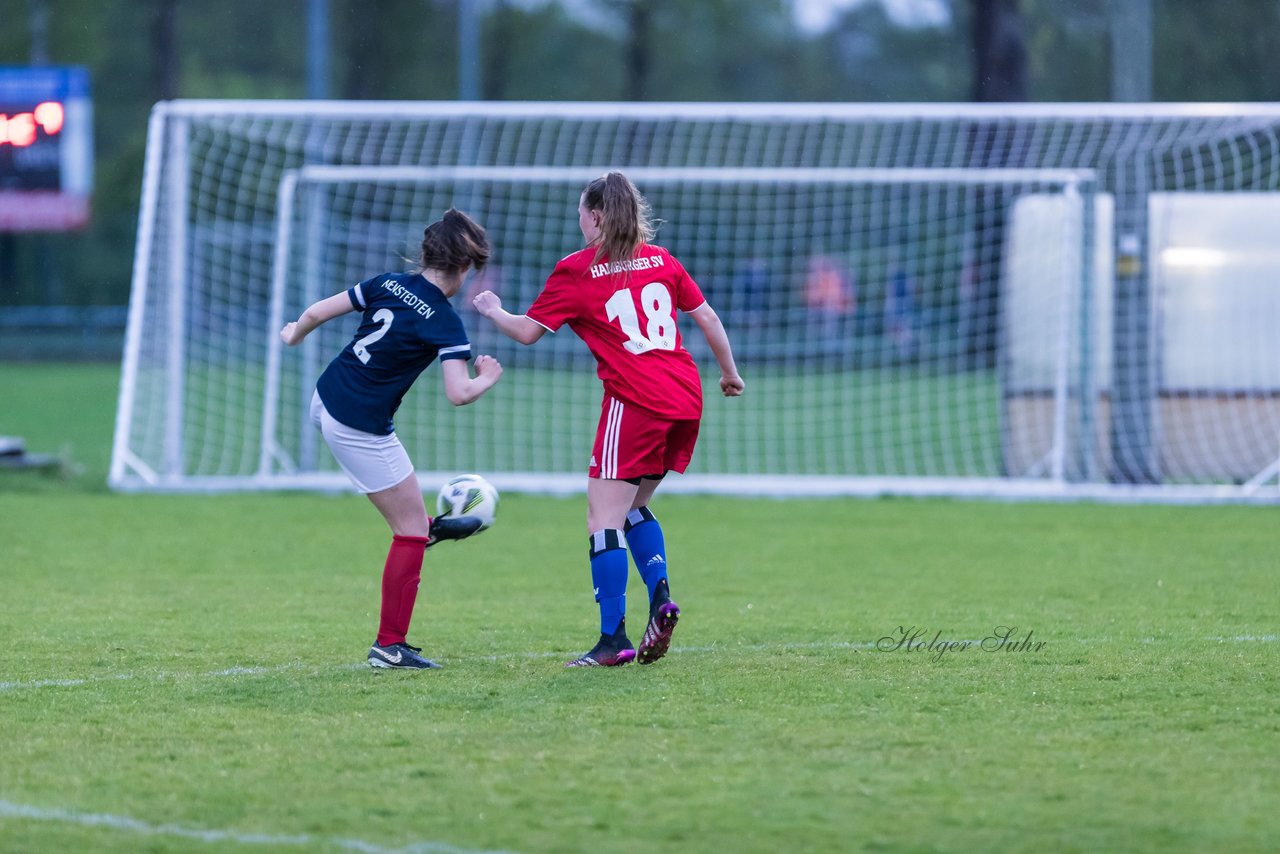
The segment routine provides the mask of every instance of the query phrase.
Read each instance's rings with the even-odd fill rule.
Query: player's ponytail
[[[642,245],[653,240],[655,234],[649,204],[630,180],[623,173],[614,171],[606,174],[589,183],[583,193],[583,203],[588,210],[600,211],[602,236],[597,247],[596,261],[605,258],[613,262],[631,260]]]
[[[431,268],[453,273],[470,268],[480,271],[490,259],[492,248],[484,228],[463,212],[451,208],[446,211],[441,219],[428,225],[424,230],[419,263],[424,268]]]

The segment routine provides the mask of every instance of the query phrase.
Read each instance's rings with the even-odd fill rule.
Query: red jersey
[[[676,322],[676,310],[688,312],[706,303],[699,287],[669,251],[657,246],[643,245],[630,262],[595,261],[595,247],[590,247],[561,259],[526,315],[553,333],[566,323],[586,344],[598,362],[598,373],[607,394],[667,420],[700,419],[702,407],[701,381],[692,356],[683,348]]]

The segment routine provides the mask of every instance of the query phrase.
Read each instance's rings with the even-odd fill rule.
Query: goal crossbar
[[[627,166],[618,168],[634,181],[646,183],[709,183],[732,184],[772,183],[805,185],[822,184],[880,184],[991,185],[1034,183],[1052,186],[1081,186],[1096,182],[1096,169],[983,168],[928,168],[872,167],[866,168],[744,167],[736,168]],[[610,167],[449,166],[445,167],[401,166],[323,166],[315,165],[289,171],[281,180],[281,193],[288,184],[291,191],[299,183],[389,183],[445,181],[465,181],[574,183],[592,180]]]

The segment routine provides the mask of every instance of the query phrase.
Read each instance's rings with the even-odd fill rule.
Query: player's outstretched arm
[[[492,321],[497,328],[507,336],[520,343],[529,345],[538,341],[547,330],[541,325],[524,315],[513,315],[503,309],[500,298],[491,291],[487,290],[476,295],[472,302],[478,313]]]
[[[450,359],[442,362],[445,395],[454,406],[466,405],[477,399],[497,383],[503,372],[501,364],[493,356],[481,355],[476,358],[476,377],[471,377],[464,359]]]
[[[301,342],[311,331],[329,320],[347,313],[353,310],[350,300],[345,291],[315,302],[304,311],[297,321],[287,323],[280,332],[281,339],[286,345],[294,346]]]
[[[689,313],[701,330],[718,362],[721,371],[720,386],[725,397],[740,396],[745,391],[745,383],[738,373],[727,333],[719,317],[709,304],[705,302]]]

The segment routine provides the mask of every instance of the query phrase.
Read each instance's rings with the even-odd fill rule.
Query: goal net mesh
[[[478,471],[503,489],[581,490],[601,398],[591,355],[568,329],[526,348],[504,338],[470,308],[470,294],[492,288],[516,314],[528,307],[558,259],[582,246],[575,209],[584,183],[611,168],[625,171],[648,198],[660,223],[657,241],[681,259],[726,324],[748,389],[741,399],[719,397],[716,365],[695,325],[681,321],[684,342],[702,368],[707,405],[691,472],[669,487],[734,493],[1070,496],[1147,500],[1280,499],[1276,478],[1280,448],[1280,257],[1268,226],[1280,213],[1280,110],[1238,107],[865,105],[372,104],[178,101],[158,106],[152,117],[111,481],[117,489],[345,488],[346,482],[306,415],[316,377],[355,331],[356,314],[326,324],[297,348],[281,347],[276,332],[310,303],[377,273],[411,268],[424,225],[454,205],[482,222],[494,243],[494,263],[455,299],[477,352],[494,354],[507,368],[502,383],[471,407],[450,407],[433,365],[405,399],[395,425],[428,490],[458,471]]]

